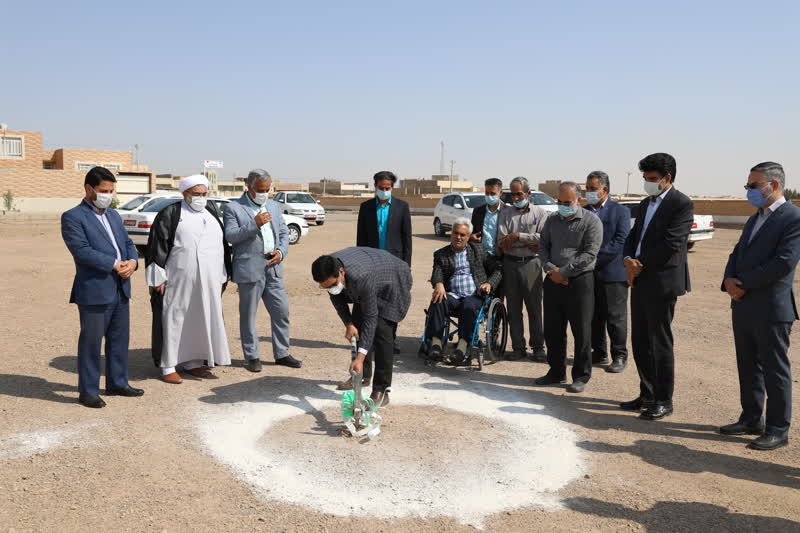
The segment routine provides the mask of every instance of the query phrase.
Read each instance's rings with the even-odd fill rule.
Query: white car
[[[692,249],[695,242],[699,241],[712,239],[715,229],[714,223],[712,215],[699,215],[695,214],[693,224],[688,239],[688,249]],[[632,229],[639,210],[639,201],[625,201],[620,203],[629,209],[631,213],[631,227]]]
[[[446,232],[452,230],[452,225],[455,220],[460,217],[464,217],[470,219],[474,209],[485,204],[485,197],[484,193],[475,193],[458,192],[445,195],[439,201],[434,209],[434,219],[433,223],[435,235],[444,236]]]
[[[124,227],[140,254],[144,255],[151,227],[158,212],[165,207],[182,199],[182,195],[174,194],[160,194],[158,195],[145,195],[132,200],[125,205],[126,208],[131,204],[145,197],[149,197],[132,209],[119,209],[118,211],[123,221]],[[284,215],[284,220],[287,225],[289,234],[289,244],[296,244],[302,236],[307,235],[309,228],[308,224],[304,219],[290,215]],[[209,197],[209,202],[214,202],[221,217],[227,204],[232,198]]]
[[[303,218],[309,222],[314,221],[318,225],[323,225],[326,217],[325,209],[309,194],[302,192],[279,192],[274,196],[273,200],[279,204],[284,214],[294,215]]]
[[[556,201],[545,193],[537,190],[538,191],[530,191],[529,196],[529,202],[533,205],[540,207],[547,212],[558,212],[558,207]],[[510,191],[506,190],[502,192],[502,201],[508,205],[512,205],[511,195]]]

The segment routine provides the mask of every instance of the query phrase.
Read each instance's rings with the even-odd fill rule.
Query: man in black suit
[[[411,266],[412,248],[412,236],[410,210],[407,202],[392,196],[392,190],[398,179],[394,173],[389,171],[380,171],[373,176],[376,197],[365,201],[360,205],[357,226],[356,246],[383,249]],[[363,377],[365,387],[371,383],[374,353],[370,353],[366,360]],[[350,378],[338,384],[338,390],[350,390],[353,386]],[[360,317],[360,308],[357,304],[352,311],[356,317]],[[395,338],[394,343],[394,354],[400,353],[399,344]]]
[[[782,165],[766,161],[752,168],[746,185],[748,201],[759,210],[749,218],[726,266],[722,288],[731,298],[732,320],[740,388],[741,413],[737,422],[720,428],[720,433],[727,435],[755,434],[760,436],[748,445],[751,449],[770,450],[787,445],[792,403],[791,393],[792,382],[788,352],[792,322],[798,319],[792,286],[796,266],[800,257],[800,210],[783,196],[785,177]],[[763,417],[766,392],[766,424]]]
[[[465,218],[459,218],[454,221],[451,233],[451,244],[435,251],[431,281],[433,290],[426,333],[426,337],[431,340],[429,359],[436,360],[442,350],[442,334],[447,324],[448,316],[458,316],[458,329],[459,339],[452,362],[456,366],[467,361],[466,357],[468,346],[471,341],[478,315],[485,299],[500,282],[502,275],[502,266],[490,260],[480,243],[468,242],[474,231],[469,220]]]
[[[688,197],[674,188],[676,161],[670,154],[656,153],[647,156],[638,163],[643,174],[645,191],[648,196],[641,202],[634,226],[625,242],[624,263],[631,292],[632,344],[634,359],[640,379],[640,394],[635,400],[620,403],[620,407],[625,410],[642,411],[639,418],[657,421],[673,412],[672,398],[674,386],[674,356],[671,326],[677,297],[691,290],[687,261],[687,242],[693,221],[693,203]]]
[[[497,178],[490,178],[484,181],[486,203],[474,209],[471,218],[471,222],[473,227],[469,242],[476,242],[481,244],[489,260],[491,270],[498,268],[502,269],[502,261],[498,256],[496,247],[499,216],[504,204],[502,200],[502,181]],[[502,298],[502,285],[494,288],[495,297]]]

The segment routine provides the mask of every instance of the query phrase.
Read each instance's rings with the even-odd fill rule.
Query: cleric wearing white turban
[[[221,298],[231,273],[230,250],[224,238],[221,220],[214,204],[207,201],[208,181],[204,175],[191,175],[180,180],[179,187],[184,199],[164,207],[157,215],[149,235],[146,257],[146,279],[150,288],[153,317],[152,351],[154,363],[161,369],[162,379],[169,383],[178,383],[182,381],[176,367],[181,366],[186,373],[199,378],[216,378],[208,369],[218,365],[230,365],[230,355],[223,319]]]

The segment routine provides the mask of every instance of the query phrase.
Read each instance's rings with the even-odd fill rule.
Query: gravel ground
[[[727,297],[719,291],[721,271],[739,233],[719,229],[712,241],[699,243],[689,257],[694,293],[679,299],[674,326],[677,366],[674,416],[650,423],[617,409],[615,402],[635,397],[638,380],[633,366],[618,376],[598,369],[583,395],[569,395],[560,387],[533,388],[531,380],[547,371],[543,363],[500,362],[481,373],[422,367],[415,355],[426,303],[432,252],[447,241],[433,236],[428,217],[414,217],[414,301],[409,316],[399,329],[404,354],[398,357],[393,404],[386,411],[382,435],[368,444],[339,436],[334,383],[344,377],[348,352],[335,311],[309,277],[309,265],[317,255],[353,244],[355,216],[336,214],[290,249],[285,271],[292,312],[293,355],[305,361],[300,371],[268,364],[257,377],[242,368],[235,285],[223,297],[233,366],[214,369],[221,379],[168,385],[159,381],[149,353],[150,313],[143,273],[135,273],[132,305],[130,383],[147,390],[143,399],[108,398],[105,410],[89,410],[76,404],[78,311],[67,303],[74,267],[60,237],[58,220],[0,220],[0,329],[2,368],[0,375],[0,531],[190,531],[337,532],[508,531],[800,531],[800,456],[797,429],[790,433],[790,446],[771,453],[746,450],[746,439],[716,435],[714,427],[737,419],[738,391]],[[389,492],[405,494],[427,473],[430,487],[450,487],[451,494],[426,493],[426,509],[373,492],[367,509],[328,509],[330,487],[337,482],[345,503],[354,485],[388,487]],[[259,454],[290,473],[312,476],[306,500],[291,498],[294,481],[264,472],[254,481],[237,468],[237,450],[250,462]],[[224,424],[247,414],[253,408],[253,423],[264,427],[246,440]],[[487,474],[501,471],[508,483],[486,489]],[[520,428],[533,431],[544,427],[529,444],[516,441]],[[262,308],[263,353],[270,353],[267,315]],[[478,407],[497,404],[502,421]],[[474,396],[474,406],[463,406],[462,395]],[[539,471],[536,483],[524,476]],[[439,394],[422,397],[419,388]]]

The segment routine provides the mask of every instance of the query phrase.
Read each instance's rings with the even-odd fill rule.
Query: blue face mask
[[[485,196],[486,202],[487,204],[492,206],[497,204],[499,201],[499,197],[497,196],[493,196],[487,195]]]
[[[379,200],[384,201],[389,200],[391,197],[391,190],[386,191],[380,190],[376,190],[376,195]]]
[[[768,197],[765,197],[761,189],[748,189],[747,194],[747,198],[750,204],[759,209],[764,207],[768,201]]]
[[[527,206],[528,202],[528,198],[524,198],[520,200],[513,203],[514,207],[521,209]]]
[[[558,211],[563,218],[567,218],[575,214],[576,210],[574,205],[569,205],[567,206],[558,204]]]

